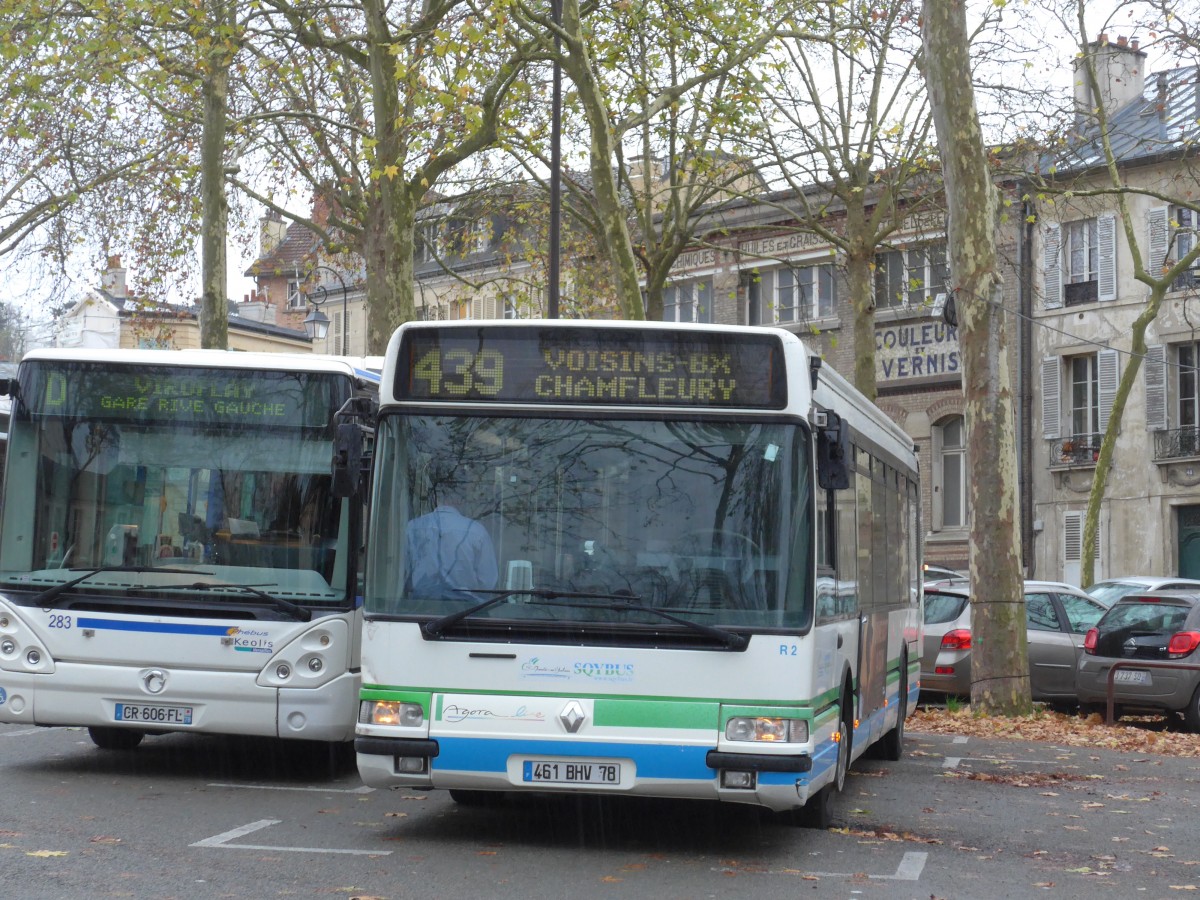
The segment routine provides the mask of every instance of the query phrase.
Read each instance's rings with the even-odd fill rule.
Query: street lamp
[[[313,288],[314,292],[319,291],[319,297],[313,292],[308,297],[314,308],[305,319],[303,324],[306,332],[310,339],[320,341],[326,338],[330,323],[329,318],[322,312],[321,307],[328,299],[328,291],[324,284],[316,284]],[[348,288],[342,276],[335,270],[327,266],[317,265],[308,272],[310,276],[317,272],[326,272],[337,279],[342,289],[342,321],[340,351],[341,355],[348,355]]]

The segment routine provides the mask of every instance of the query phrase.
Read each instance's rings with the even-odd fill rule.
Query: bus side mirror
[[[331,489],[333,496],[341,498],[355,496],[363,487],[363,436],[361,427],[356,423],[341,423],[337,427],[331,471],[332,478]]]
[[[826,490],[842,490],[850,487],[850,477],[849,430],[843,419],[835,413],[827,411],[820,414],[824,421],[818,421],[816,430],[817,444],[817,475],[819,487]]]

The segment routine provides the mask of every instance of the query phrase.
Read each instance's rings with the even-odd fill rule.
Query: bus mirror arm
[[[331,465],[332,482],[331,487],[332,494],[336,497],[353,497],[364,488],[363,435],[361,426],[354,422],[338,424],[334,447],[334,453]]]

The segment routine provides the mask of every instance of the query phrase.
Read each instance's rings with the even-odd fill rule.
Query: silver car
[[[1076,677],[1079,703],[1094,707],[1106,706],[1110,672],[1113,680],[1113,699],[1119,715],[1131,712],[1181,713],[1190,731],[1200,732],[1200,591],[1151,591],[1131,593],[1119,600],[1087,634]],[[1151,666],[1135,665],[1144,662],[1160,664]]]
[[[1072,704],[1076,701],[1075,674],[1085,635],[1100,619],[1107,609],[1101,602],[1075,587],[1064,583],[1029,580],[1024,583],[1024,592],[1032,698],[1039,701]],[[971,683],[971,626],[970,593],[966,587],[936,585],[925,590],[924,643],[921,667],[921,689],[928,692],[961,695],[969,695]]]
[[[1135,591],[1172,590],[1200,590],[1200,580],[1177,577],[1147,576],[1124,576],[1103,580],[1095,583],[1087,589],[1088,593],[1109,607],[1115,604],[1117,600]]]

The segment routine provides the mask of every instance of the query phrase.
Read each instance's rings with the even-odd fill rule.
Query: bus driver
[[[489,590],[496,587],[499,575],[495,549],[487,529],[477,521],[462,514],[459,508],[463,502],[459,485],[452,476],[438,480],[430,494],[436,505],[433,510],[412,520],[408,525],[405,536],[405,590],[417,599],[485,599],[486,595],[474,594],[474,590]]]

